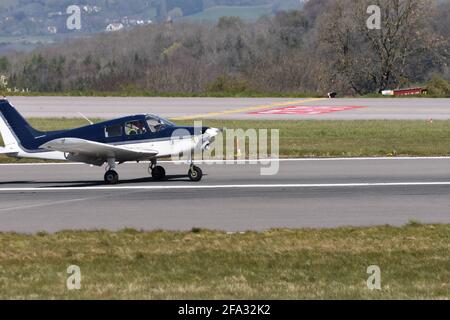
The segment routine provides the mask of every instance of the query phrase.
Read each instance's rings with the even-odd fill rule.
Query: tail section
[[[11,152],[26,149],[33,149],[34,147],[33,141],[44,133],[38,131],[33,128],[6,99],[0,100],[0,130],[5,146],[2,150],[6,153],[7,149]]]

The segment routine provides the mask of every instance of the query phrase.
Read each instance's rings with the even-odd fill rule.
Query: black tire
[[[188,175],[191,181],[197,182],[201,180],[203,175],[202,171],[199,167],[193,166],[189,169]]]
[[[160,166],[157,166],[152,169],[152,176],[155,181],[160,181],[165,179],[166,173],[164,168]]]
[[[112,185],[117,184],[119,181],[119,176],[117,172],[113,170],[110,170],[106,172],[104,178],[105,184]]]

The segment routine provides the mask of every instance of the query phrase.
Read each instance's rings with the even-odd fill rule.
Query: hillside
[[[450,2],[432,7],[421,1],[414,1],[415,5],[409,9],[408,19],[392,17],[385,25],[386,33],[361,33],[361,28],[366,28],[366,16],[359,16],[360,8],[345,6],[345,14],[356,19],[348,20],[352,27],[338,24],[342,21],[336,13],[340,6],[353,0],[319,0],[311,1],[300,11],[281,12],[274,16],[256,21],[244,21],[235,17],[222,18],[217,22],[194,23],[190,21],[181,21],[172,24],[156,23],[121,32],[104,33],[38,49],[31,54],[9,54],[0,68],[0,73],[7,77],[10,90],[22,90],[36,92],[125,92],[129,94],[165,94],[193,95],[200,94],[247,95],[251,93],[270,95],[274,93],[283,94],[315,94],[334,91],[344,94],[356,94],[361,95],[379,92],[384,89],[418,85],[435,78],[437,91],[429,94],[447,95],[449,90],[445,79],[450,79],[450,42],[449,29],[444,26],[450,26]],[[386,11],[395,9],[391,1],[385,1]],[[388,45],[384,46],[373,45],[384,40]],[[397,33],[393,30],[398,24],[402,25]],[[378,61],[378,56],[386,56],[382,62]],[[404,52],[412,53],[405,58]],[[406,42],[401,39],[415,39]],[[351,39],[344,42],[339,39]]]
[[[127,0],[93,0],[76,2],[81,11],[81,30],[68,30],[66,23],[69,16],[66,9],[74,4],[73,0],[1,0],[0,5],[0,37],[19,37],[63,35],[73,33],[89,34],[105,31],[108,25],[114,24],[120,25],[125,29],[130,29],[137,26],[161,21],[182,19],[191,17],[197,20],[217,20],[222,16],[237,16],[245,20],[254,20],[264,15],[271,15],[282,10],[301,8],[301,1],[297,0],[135,0],[131,2]],[[0,43],[8,42],[8,39],[0,39]]]

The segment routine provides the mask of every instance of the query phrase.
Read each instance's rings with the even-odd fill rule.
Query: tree
[[[397,86],[405,82],[419,80],[417,69],[414,73],[412,66],[421,68],[415,63],[427,61],[427,56],[439,54],[439,48],[442,44],[431,29],[431,18],[434,13],[435,3],[427,0],[367,0],[338,0],[329,6],[330,13],[322,17],[320,32],[324,47],[332,62],[331,69],[335,78],[342,74],[356,93],[363,93],[382,90],[388,87]],[[382,16],[381,30],[372,30],[368,28],[366,23],[368,18],[367,10],[368,6],[375,3],[381,8]],[[428,63],[433,64],[437,62],[428,59]],[[335,54],[332,54],[331,48],[334,48]]]
[[[0,72],[7,72],[10,66],[10,65],[9,61],[7,57],[0,57]]]
[[[448,31],[443,25],[448,23],[449,1],[441,3],[438,8],[433,0],[310,0],[303,11],[291,11],[263,18],[253,22],[247,22],[235,17],[221,18],[217,23],[178,21],[169,28],[164,23],[155,23],[119,33],[100,34],[96,36],[69,40],[59,45],[39,47],[30,53],[8,55],[7,72],[9,81],[12,86],[40,91],[90,90],[95,91],[149,91],[155,93],[203,93],[211,89],[229,91],[257,91],[265,93],[325,93],[333,90],[343,94],[362,94],[378,91],[387,87],[405,86],[414,83],[426,83],[434,73],[450,79],[448,66],[450,49]],[[382,30],[367,30],[367,5],[377,3],[382,10]],[[215,4],[210,0],[207,5]]]

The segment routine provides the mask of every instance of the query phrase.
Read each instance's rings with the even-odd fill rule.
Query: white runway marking
[[[83,187],[56,187],[8,188],[0,188],[0,192],[34,192],[57,191],[106,191],[129,190],[162,190],[211,189],[259,189],[282,188],[346,188],[369,187],[402,187],[425,186],[450,186],[450,182],[393,182],[391,183],[347,183],[325,184],[259,184],[237,185],[165,185],[151,186],[147,185],[143,186],[105,186]]]
[[[0,212],[6,211],[9,212],[15,210],[19,210],[37,208],[48,206],[51,206],[61,204],[66,204],[76,202],[91,200],[99,198],[103,198],[101,197],[90,197],[86,198],[80,198],[67,200],[59,201],[48,202],[29,205],[19,206],[12,207],[0,208]]]
[[[104,194],[104,195],[92,197],[88,197],[72,199],[57,201],[46,202],[27,205],[17,206],[10,207],[0,208],[0,212],[10,212],[16,210],[22,210],[39,208],[53,206],[63,204],[67,204],[77,202],[82,202],[106,198],[109,196]],[[129,194],[130,194],[134,192],[129,192]]]

